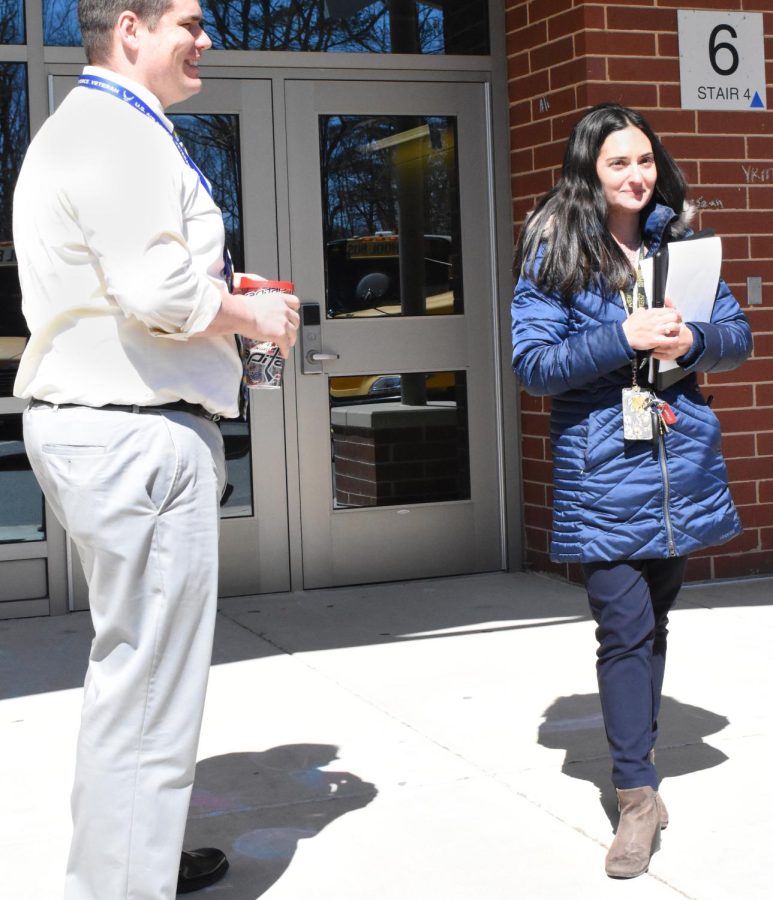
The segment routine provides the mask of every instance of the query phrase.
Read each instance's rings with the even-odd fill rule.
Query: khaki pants
[[[219,500],[226,480],[222,439],[216,424],[185,412],[137,413],[103,410],[35,407],[24,413],[24,435],[28,456],[48,502],[77,547],[87,580],[95,634],[86,679],[72,800],[73,836],[66,877],[65,900],[166,900],[174,899],[211,654],[217,594]]]

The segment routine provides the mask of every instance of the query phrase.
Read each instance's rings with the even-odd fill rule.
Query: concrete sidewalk
[[[673,616],[657,760],[672,821],[646,875],[626,883],[606,878],[602,861],[613,834],[614,802],[594,671],[595,640],[582,589],[539,575],[498,574],[222,600],[186,846],[222,846],[232,861],[226,880],[195,896],[240,900],[514,900],[597,900],[610,897],[762,900],[773,896],[767,860],[773,837],[773,781],[767,764],[773,753],[773,706],[770,701],[773,635],[773,581],[765,579],[686,587]],[[68,797],[90,625],[87,613],[0,623],[0,873],[3,900],[59,900],[69,830]]]

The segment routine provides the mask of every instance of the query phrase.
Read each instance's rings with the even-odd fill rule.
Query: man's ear
[[[129,10],[124,10],[120,14],[116,23],[114,33],[117,37],[119,42],[125,53],[130,54],[136,53],[138,49],[138,32],[141,26],[141,21],[135,13]]]

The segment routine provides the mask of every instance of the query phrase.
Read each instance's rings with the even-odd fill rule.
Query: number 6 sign
[[[764,47],[763,13],[750,13],[686,10],[678,10],[678,27],[682,109],[742,110],[763,110],[767,107]]]

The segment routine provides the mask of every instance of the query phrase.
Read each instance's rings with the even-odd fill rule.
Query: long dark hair
[[[524,223],[516,246],[515,272],[532,278],[540,289],[568,296],[587,287],[598,279],[610,290],[620,290],[631,278],[631,266],[607,229],[608,208],[596,169],[598,156],[605,140],[612,133],[632,125],[642,131],[651,143],[657,171],[657,179],[651,202],[641,213],[643,219],[655,203],[663,203],[679,214],[683,208],[687,187],[683,174],[643,116],[634,110],[612,103],[602,103],[587,111],[574,127],[568,140],[559,182],[541,198]],[[536,266],[537,250],[544,245],[541,261]]]

